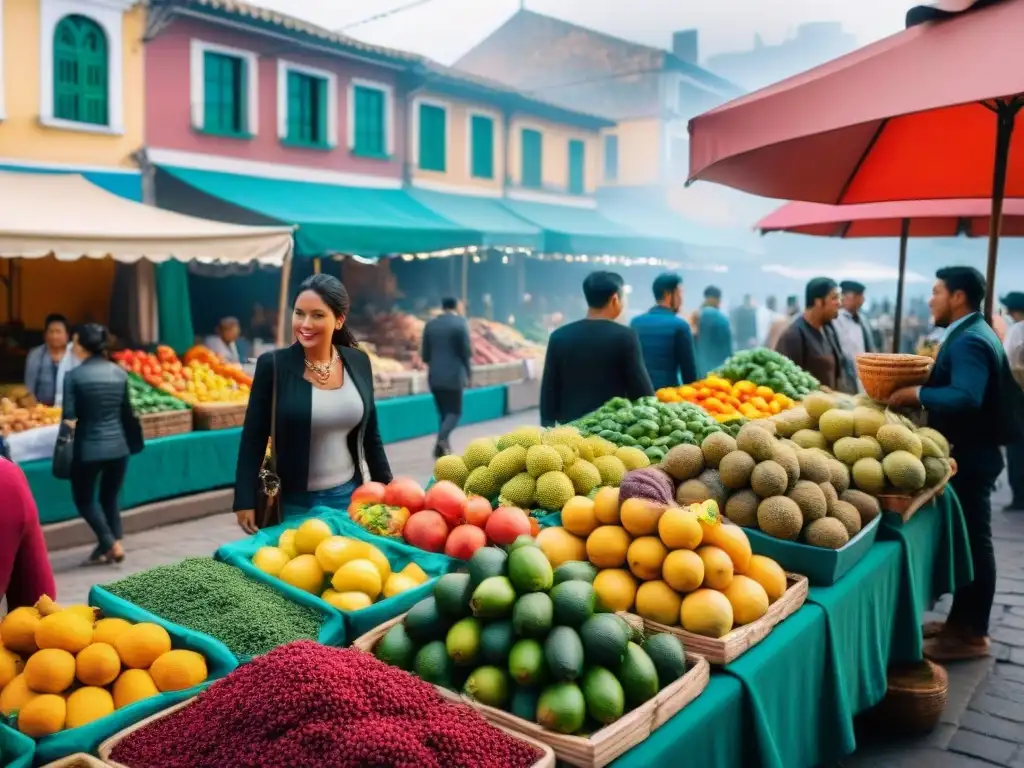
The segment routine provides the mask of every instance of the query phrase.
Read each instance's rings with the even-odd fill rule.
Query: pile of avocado
[[[414,605],[401,623],[391,627],[373,650],[378,659],[411,672],[430,683],[465,693],[476,701],[508,712],[559,733],[585,735],[613,722],[650,699],[686,672],[685,650],[675,635],[659,634],[644,639],[643,633],[619,615],[603,611],[592,585],[597,569],[585,562],[566,563],[554,570],[530,536],[522,536],[507,549],[486,546],[476,551],[467,564],[468,573],[448,574],[438,580],[433,595]]]
[[[734,436],[745,422],[743,418],[720,424],[701,407],[686,402],[662,403],[655,397],[643,397],[634,403],[624,398],[613,398],[596,411],[573,423],[584,436],[597,435],[621,447],[635,446],[644,450],[652,462],[660,462],[671,448],[681,444],[700,445],[709,434],[721,432]]]
[[[820,382],[810,374],[779,353],[763,347],[739,351],[728,359],[714,374],[733,382],[749,381],[760,386],[766,386],[793,399],[799,399],[820,388]]]
[[[168,393],[163,392],[153,387],[135,375],[129,373],[128,382],[129,399],[134,413],[138,415],[185,410],[190,407],[184,401]]]

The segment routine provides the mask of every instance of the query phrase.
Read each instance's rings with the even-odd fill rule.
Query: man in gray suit
[[[428,322],[424,328],[421,357],[429,369],[428,383],[436,403],[440,424],[435,447],[435,458],[451,453],[449,439],[461,416],[463,391],[471,382],[471,364],[472,352],[468,324],[461,315],[459,303],[455,298],[445,298],[442,302],[442,313]]]

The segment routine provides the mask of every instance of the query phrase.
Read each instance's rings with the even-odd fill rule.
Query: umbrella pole
[[[906,261],[910,221],[907,217],[901,221],[901,229],[899,250],[898,279],[897,293],[894,317],[893,344],[893,353],[899,353],[900,349],[905,281]]]
[[[991,326],[993,317],[992,311],[994,303],[996,268],[1001,227],[1009,151],[1017,113],[1024,104],[1024,99],[1017,97],[1008,102],[997,100],[994,105],[997,118],[997,130],[992,195],[992,202],[989,232],[985,305],[985,319]]]

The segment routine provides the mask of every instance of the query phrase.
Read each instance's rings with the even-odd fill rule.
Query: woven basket
[[[926,659],[923,663],[890,668],[888,675],[888,690],[883,700],[866,714],[866,721],[873,730],[892,736],[914,736],[928,733],[937,726],[948,701],[948,676],[944,668]]]
[[[868,396],[876,401],[885,402],[897,390],[903,387],[923,385],[928,379],[932,362],[929,358],[913,355],[893,355],[889,356],[869,355],[859,355],[856,360],[859,378]],[[892,361],[879,362],[880,357],[892,357]],[[904,358],[903,363],[896,358]]]
[[[192,413],[194,417],[194,429],[199,430],[215,430],[239,427],[243,425],[247,407],[247,403],[210,403],[194,406]]]
[[[42,768],[108,768],[108,764],[86,753],[77,753],[47,764]]]
[[[888,368],[901,367],[915,367],[923,365],[929,365],[935,361],[931,357],[921,355],[907,354],[865,353],[857,355],[857,360],[858,365],[863,364],[870,366],[883,366]]]
[[[143,436],[146,441],[158,438],[191,432],[193,428],[193,416],[191,410],[179,410],[144,414],[140,415],[139,420],[142,428]]]

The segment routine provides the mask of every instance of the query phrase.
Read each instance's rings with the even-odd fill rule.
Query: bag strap
[[[271,356],[272,366],[272,394],[271,413],[270,436],[270,462],[272,471],[276,473],[277,469],[276,460],[277,456],[276,443],[276,434],[277,392],[278,388],[276,358],[276,352]]]

